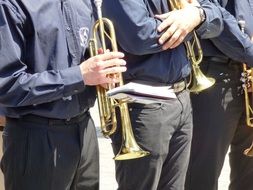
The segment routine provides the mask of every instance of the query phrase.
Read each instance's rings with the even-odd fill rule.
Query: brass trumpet
[[[200,42],[195,31],[193,31],[193,38],[191,41],[187,41],[186,40],[185,45],[187,52],[187,56],[191,62],[192,64],[192,71],[188,85],[190,92],[197,93],[198,93],[210,87],[215,84],[215,79],[210,77],[206,77],[200,69],[199,65],[201,62],[203,58],[203,54]],[[169,3],[171,10],[178,10],[183,8],[183,3],[179,0],[169,0]],[[198,54],[197,56],[195,53],[196,51]]]
[[[108,90],[100,86],[96,86],[98,102],[99,111],[101,127],[102,132],[105,137],[109,136],[115,132],[117,127],[116,109],[118,106],[120,113],[122,129],[122,143],[121,148],[118,154],[113,158],[116,160],[125,160],[139,158],[143,157],[149,154],[149,152],[145,151],[140,148],[136,142],[132,129],[129,113],[128,109],[127,102],[123,100],[118,100],[111,98],[107,97],[106,92],[111,89],[123,85],[122,73],[116,73],[108,77],[116,77],[120,79],[120,82],[108,85]],[[102,4],[102,0],[94,0],[95,5],[97,9],[98,19],[95,23],[92,30],[92,35],[91,39],[89,43],[90,55],[93,56],[97,55],[98,49],[102,48],[104,53],[107,51],[106,42],[109,42],[112,51],[118,51],[115,33],[114,27],[112,23],[109,19],[102,17],[102,13],[101,8]],[[97,40],[100,36],[100,41]]]
[[[253,95],[253,68],[248,68],[246,64],[244,62],[243,65],[243,72],[246,77],[249,80],[246,80],[244,86],[243,85],[245,101],[246,123],[248,127],[253,127],[253,111],[252,107]],[[244,153],[246,156],[253,157],[253,142],[252,145],[244,151]],[[246,24],[244,20],[239,20],[238,22],[240,26],[242,32],[245,33],[245,24]],[[251,96],[251,97],[249,96],[250,94]]]

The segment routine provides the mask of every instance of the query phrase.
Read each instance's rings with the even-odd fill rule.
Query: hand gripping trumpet
[[[251,68],[247,68],[247,66],[244,62],[243,64],[243,74],[246,79],[243,86],[245,99],[245,105],[246,119],[246,123],[248,127],[253,127],[253,111],[252,107],[253,95],[253,69]],[[253,157],[253,142],[252,145],[244,151],[244,153],[246,156]],[[245,21],[243,20],[239,20],[238,22],[243,33],[245,32]]]
[[[120,79],[120,83],[109,84],[107,89],[100,86],[96,86],[101,127],[102,132],[106,138],[115,132],[117,127],[116,108],[119,108],[121,121],[122,135],[122,144],[119,153],[115,156],[114,160],[125,160],[139,158],[143,157],[149,154],[149,152],[145,151],[140,148],[136,142],[132,129],[129,113],[128,109],[127,102],[123,100],[118,100],[111,98],[107,97],[106,92],[111,89],[123,85],[122,73],[116,73],[107,77],[116,77]],[[91,39],[89,43],[90,55],[94,56],[98,54],[98,49],[102,48],[104,53],[109,49],[105,46],[110,42],[111,51],[118,51],[114,28],[112,22],[108,19],[102,17],[102,13],[101,8],[102,4],[102,0],[94,0],[95,5],[97,9],[98,19],[95,23],[92,30],[92,35]]]
[[[210,87],[215,84],[215,79],[210,77],[206,77],[202,72],[200,69],[199,65],[201,62],[203,58],[203,54],[201,46],[199,40],[195,31],[193,31],[193,40],[191,41],[187,41],[185,42],[185,46],[187,51],[187,55],[192,65],[192,69],[191,78],[188,84],[190,92],[197,93],[198,93]],[[184,7],[184,3],[180,0],[168,0],[169,2],[170,8],[173,10],[178,10],[183,8]],[[197,56],[195,52],[199,53],[198,54]]]

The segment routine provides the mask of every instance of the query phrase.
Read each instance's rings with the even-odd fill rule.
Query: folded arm
[[[210,39],[217,48],[227,56],[232,59],[241,62],[246,62],[249,66],[253,66],[253,44],[250,38],[247,34],[243,34],[238,24],[238,22],[235,17],[223,8],[218,5],[218,6],[223,16],[224,29],[220,36]],[[252,17],[251,17],[247,19],[251,19],[253,23],[253,21]]]
[[[163,51],[162,44],[159,44],[158,40],[164,31],[162,33],[157,30],[158,26],[163,22],[150,13],[147,6],[144,1],[128,0],[108,0],[103,2],[104,10],[104,16],[112,20],[115,25],[117,36],[118,42],[124,50],[133,54],[141,55],[146,54],[154,53],[158,52]],[[216,8],[212,6],[208,5],[207,7],[205,4],[204,9],[208,9],[207,13],[207,18],[203,27],[199,27],[199,34],[205,37],[218,35],[222,29],[222,20],[219,11],[215,10]],[[178,18],[187,17],[184,13],[189,12],[188,10],[179,14]],[[172,22],[186,22],[181,19],[176,19],[175,15]],[[208,4],[208,1],[204,1]]]

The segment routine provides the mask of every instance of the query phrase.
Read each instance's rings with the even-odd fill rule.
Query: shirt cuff
[[[204,39],[211,38],[219,36],[223,29],[223,24],[220,19],[213,17],[216,16],[212,14],[214,14],[213,11],[208,8],[202,7],[205,12],[206,17],[205,21],[198,26],[196,30],[197,34],[199,35],[201,39]]]
[[[64,86],[63,95],[63,97],[68,97],[72,95],[77,94],[84,90],[85,86],[83,80],[83,78],[81,74],[80,67],[78,66],[74,66],[60,71]]]

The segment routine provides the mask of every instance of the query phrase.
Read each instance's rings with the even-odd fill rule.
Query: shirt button
[[[70,27],[65,28],[69,31],[70,31]]]

